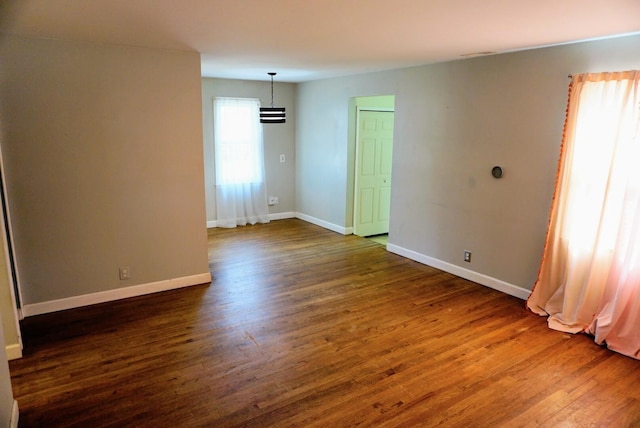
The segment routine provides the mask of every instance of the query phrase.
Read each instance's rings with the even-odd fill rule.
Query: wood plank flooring
[[[29,318],[22,322],[26,356],[10,363],[14,393],[20,406],[20,427],[279,427],[546,426],[640,427],[640,362],[599,347],[587,335],[568,335],[547,329],[546,320],[528,312],[520,300],[387,252],[382,245],[354,236],[342,236],[299,220],[280,220],[269,224],[209,231],[209,257],[213,284],[193,287]]]

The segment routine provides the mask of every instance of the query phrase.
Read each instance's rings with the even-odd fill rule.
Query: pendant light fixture
[[[286,123],[285,107],[274,107],[273,96],[273,77],[277,74],[274,72],[269,72],[268,74],[271,78],[271,103],[270,107],[260,107],[260,123]]]

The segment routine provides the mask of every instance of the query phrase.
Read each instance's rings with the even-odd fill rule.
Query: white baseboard
[[[211,282],[211,272],[206,273],[143,284],[111,290],[39,303],[24,305],[22,309],[24,316],[31,316],[85,306],[117,300],[185,287],[195,285]]]
[[[10,425],[11,428],[16,428],[18,427],[19,415],[19,411],[18,402],[15,400],[13,400],[12,410],[11,414]]]
[[[354,230],[351,228],[347,228],[333,224],[323,220],[304,214],[300,213],[296,213],[296,218],[306,221],[313,224],[338,233],[345,235],[352,234]]]
[[[529,297],[531,291],[523,288],[474,271],[457,266],[404,248],[393,244],[387,244],[387,250],[391,252],[421,263],[438,269],[491,288],[512,296],[525,300]]]
[[[269,219],[272,220],[280,220],[285,219],[296,218],[296,213],[294,212],[280,212],[282,213],[277,213],[269,214]]]
[[[12,344],[6,346],[6,351],[7,359],[9,360],[13,360],[22,358],[22,348],[20,344]]]
[[[269,214],[269,219],[270,221],[277,220],[293,218],[296,218],[296,213],[294,212],[283,212],[279,213],[275,213]],[[207,229],[214,228],[218,227],[217,226],[217,221],[215,220],[210,220],[212,221],[207,221]]]
[[[281,213],[277,213],[269,214],[269,220],[277,220],[293,218],[297,218],[319,226],[333,231],[344,235],[348,235],[353,233],[353,228],[351,227],[346,228],[341,226],[336,225],[320,219],[300,213],[296,212],[285,212]],[[218,223],[214,220],[212,221],[207,221],[207,228],[216,228]]]

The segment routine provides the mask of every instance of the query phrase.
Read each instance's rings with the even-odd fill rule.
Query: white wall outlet
[[[464,253],[464,261],[470,263],[471,261],[471,252],[467,250],[465,250]]]
[[[270,205],[277,205],[279,202],[279,198],[276,196],[269,196],[268,203]]]
[[[120,280],[125,280],[130,279],[130,269],[128,266],[124,266],[119,268],[119,276]]]
[[[282,163],[286,162],[286,159],[284,154],[281,154],[280,157],[280,162]]]

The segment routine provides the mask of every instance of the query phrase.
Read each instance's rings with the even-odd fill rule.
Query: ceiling
[[[0,0],[0,32],[28,36],[199,52],[202,60],[202,75],[210,77],[268,80],[267,71],[279,72],[275,80],[295,82],[458,59],[479,52],[505,52],[640,32],[640,0],[321,0]]]

